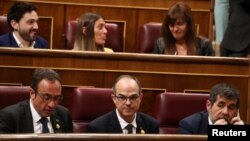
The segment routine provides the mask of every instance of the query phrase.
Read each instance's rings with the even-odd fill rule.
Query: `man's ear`
[[[29,91],[30,95],[30,98],[33,99],[36,97],[35,91],[31,88],[30,89],[30,93]]]
[[[208,99],[206,102],[206,106],[207,112],[210,108],[211,109],[212,104],[211,103]]]
[[[19,29],[19,25],[15,20],[11,20],[10,25],[11,23],[11,25],[14,30],[18,30]]]

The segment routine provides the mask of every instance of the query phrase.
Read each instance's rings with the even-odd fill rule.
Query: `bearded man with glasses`
[[[111,96],[114,103],[116,107],[116,109],[94,120],[88,124],[87,129],[89,133],[111,133],[136,134],[140,133],[144,134],[145,133],[154,134],[159,133],[159,123],[155,119],[150,116],[140,112],[138,112],[143,96],[141,89],[141,85],[137,78],[129,75],[123,75],[118,77],[113,86],[113,93]]]
[[[64,107],[59,105],[63,98],[61,92],[62,92],[62,88],[60,76],[54,70],[48,69],[38,69],[34,71],[32,76],[31,83],[30,95],[30,99],[18,103],[5,108],[0,111],[0,133],[72,133],[72,119],[69,110]]]

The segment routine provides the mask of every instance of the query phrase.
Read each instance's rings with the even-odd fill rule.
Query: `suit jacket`
[[[87,131],[90,133],[123,133],[122,129],[118,120],[118,118],[114,109],[113,111],[106,114],[94,120],[87,125]],[[144,130],[146,134],[147,133],[159,133],[159,123],[154,119],[148,115],[141,113],[137,113],[136,120],[137,126],[136,133],[141,133],[141,130]]]
[[[14,105],[9,106],[5,108],[0,111],[0,133],[34,133],[33,122],[31,111],[30,107],[29,100],[25,100]],[[50,116],[53,128],[55,133],[71,133],[73,132],[72,127],[72,121],[70,113],[65,107],[58,105],[51,117]]]
[[[206,38],[202,36],[198,36],[200,37],[197,37],[196,42],[196,46],[197,54],[195,55],[202,56],[214,56],[215,54],[215,53],[213,49],[212,44],[209,39]],[[163,37],[161,37],[157,39],[155,43],[153,53],[158,54],[164,54],[165,49],[165,45]]]
[[[230,16],[228,26],[225,32],[224,37],[221,43],[221,47],[229,50],[239,52],[237,51],[242,51],[247,48],[250,44],[250,8],[249,10],[250,5],[250,1],[248,0],[230,0]]]
[[[11,33],[13,32],[10,32],[5,34],[1,36],[0,37],[0,47],[14,47],[18,48],[18,45],[14,38],[13,34]],[[47,40],[46,40],[43,38],[39,36],[37,36],[35,42],[36,42],[34,46],[34,48],[37,48],[48,49],[49,47]]]
[[[202,134],[207,135],[208,133],[208,115],[207,111],[201,111],[203,112],[199,112],[189,116],[183,119],[179,122],[179,133],[182,134]]]

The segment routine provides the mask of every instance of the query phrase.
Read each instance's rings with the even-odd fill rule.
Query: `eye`
[[[217,106],[221,108],[225,107],[224,106],[224,104],[223,103],[219,103]]]
[[[127,98],[123,96],[117,97],[121,100],[126,100]]]
[[[134,100],[134,101],[140,96],[134,96],[130,97],[130,100]]]
[[[228,109],[233,110],[237,109],[236,108],[236,105],[230,105],[229,104]]]
[[[43,95],[43,99],[46,101],[50,100],[51,98],[51,96],[47,95]]]

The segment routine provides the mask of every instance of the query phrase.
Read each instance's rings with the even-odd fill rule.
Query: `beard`
[[[33,30],[27,31],[21,30],[20,29],[19,34],[23,39],[24,40],[28,42],[32,42],[35,41],[37,34],[37,30]],[[31,36],[30,32],[33,32]]]

